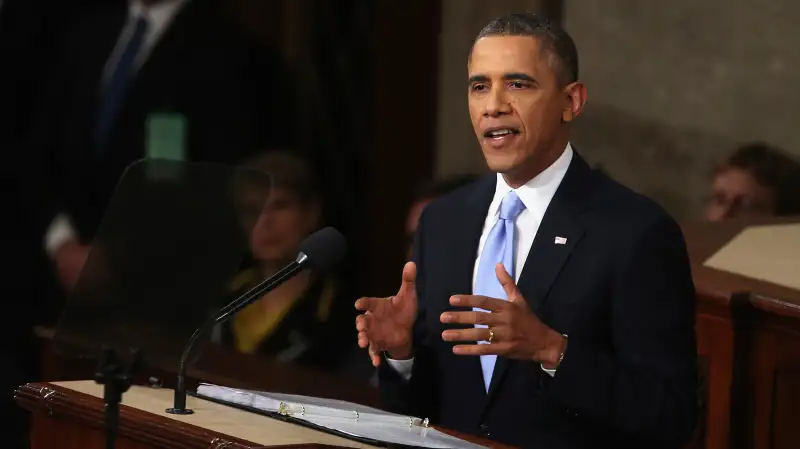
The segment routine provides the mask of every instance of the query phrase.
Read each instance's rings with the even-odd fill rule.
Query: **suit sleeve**
[[[638,238],[630,239],[633,244],[618,259],[611,291],[611,341],[603,343],[570,337],[564,358],[551,384],[553,398],[574,412],[651,443],[651,447],[680,447],[692,437],[696,416],[696,348],[694,324],[695,308],[695,295],[685,243],[679,227],[673,220],[664,215],[639,233]]]
[[[436,390],[436,367],[435,355],[430,340],[430,334],[426,328],[426,316],[425,261],[423,252],[424,246],[426,215],[427,209],[421,214],[412,254],[412,260],[417,266],[417,276],[416,283],[419,305],[418,314],[413,331],[414,360],[410,380],[405,380],[395,369],[390,366],[385,357],[378,369],[380,402],[382,406],[392,412],[423,418],[429,418],[433,424],[438,422],[436,401],[438,396]]]

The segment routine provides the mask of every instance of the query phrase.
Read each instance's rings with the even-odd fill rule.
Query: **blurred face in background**
[[[706,206],[705,215],[706,220],[715,222],[737,217],[759,217],[772,216],[775,212],[775,193],[773,188],[760,184],[750,172],[744,169],[736,167],[725,167],[716,174],[712,184],[710,197]]]
[[[432,201],[431,197],[426,199],[422,199],[417,201],[412,204],[407,215],[405,228],[406,234],[407,256],[407,260],[411,260],[414,240],[423,209]]]
[[[250,209],[244,224],[246,229],[252,229],[251,240],[251,251],[255,260],[271,265],[282,265],[295,259],[302,241],[312,232],[318,228],[321,216],[319,201],[312,199],[305,199],[285,188],[276,187],[271,190],[265,206],[259,211],[257,205],[253,205]]]

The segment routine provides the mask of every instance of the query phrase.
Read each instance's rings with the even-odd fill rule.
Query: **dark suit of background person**
[[[404,269],[402,287],[392,299],[359,298],[356,309],[372,312],[357,317],[359,346],[368,347],[374,364],[379,364],[379,385],[383,404],[393,411],[431,419],[435,424],[522,447],[540,448],[681,448],[693,434],[696,411],[696,347],[694,329],[694,292],[687,252],[679,226],[661,207],[591,168],[569,143],[570,124],[586,102],[586,89],[578,79],[577,51],[568,35],[552,22],[527,13],[498,18],[482,30],[469,58],[468,95],[470,116],[489,167],[494,173],[428,204],[420,219],[412,260]],[[512,243],[502,242],[503,265],[509,274],[496,268],[498,242],[505,233],[514,232]],[[482,354],[499,354],[490,372],[483,365]]]
[[[151,7],[171,6],[175,12],[162,28],[162,32],[133,73],[109,131],[106,145],[99,147],[94,133],[98,124],[100,105],[116,62],[122,59],[121,50],[135,32],[134,2],[117,1],[99,5],[77,19],[63,36],[50,82],[37,111],[32,151],[47,161],[39,165],[47,168],[43,189],[51,201],[38,218],[42,235],[47,235],[51,255],[54,240],[65,240],[64,234],[75,235],[84,243],[90,243],[116,184],[126,166],[145,156],[147,118],[155,113],[179,113],[186,117],[187,131],[185,142],[186,160],[234,164],[261,147],[291,144],[293,137],[293,105],[289,71],[277,53],[256,45],[240,33],[216,0],[160,0]]]

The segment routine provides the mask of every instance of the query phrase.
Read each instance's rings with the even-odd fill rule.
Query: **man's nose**
[[[511,112],[510,104],[507,97],[505,90],[499,87],[493,87],[489,95],[488,101],[487,101],[485,114],[488,116],[495,117],[501,115],[507,114]]]

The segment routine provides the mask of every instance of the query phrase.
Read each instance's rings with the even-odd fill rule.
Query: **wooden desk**
[[[698,224],[683,226],[692,264],[693,276],[698,295],[697,320],[698,352],[708,363],[704,438],[702,447],[710,449],[745,448],[762,449],[795,449],[800,447],[800,427],[794,424],[800,416],[800,291],[703,266],[706,260],[747,226],[798,222],[798,218],[760,220],[756,222],[733,221],[720,224]]]
[[[326,433],[195,398],[189,398],[189,406],[197,411],[194,415],[168,415],[164,410],[171,404],[172,390],[139,386],[133,386],[123,397],[123,404],[120,408],[120,423],[117,444],[117,449],[250,449],[269,447],[298,448],[369,448],[374,447]],[[104,447],[105,437],[103,415],[102,387],[91,381],[28,384],[18,389],[14,397],[19,404],[32,412],[31,449],[82,449]],[[509,448],[475,437],[469,437],[447,432],[475,443],[498,449]]]
[[[378,406],[378,391],[367,384],[270,360],[254,355],[243,354],[221,346],[210,344],[204,349],[199,360],[187,372],[189,388],[194,389],[199,381],[240,388],[255,389],[277,392],[336,398],[371,406]],[[96,358],[74,358],[63,356],[56,351],[53,339],[54,332],[50,329],[36,328],[36,332],[40,355],[41,378],[51,380],[75,380],[93,378],[98,362]],[[156,363],[147,363],[137,374],[137,383],[146,384],[151,377],[159,379],[164,387],[174,387],[175,375],[173,370],[164,368]]]

